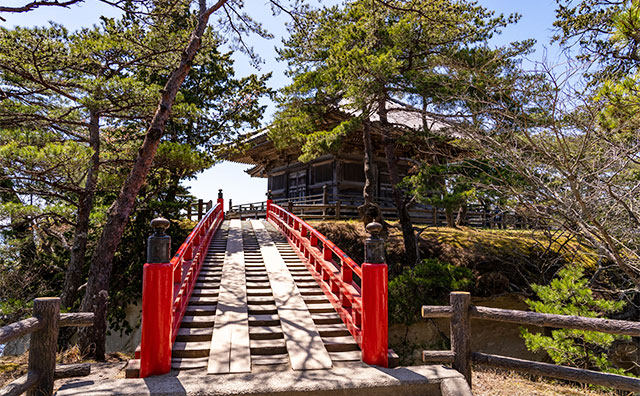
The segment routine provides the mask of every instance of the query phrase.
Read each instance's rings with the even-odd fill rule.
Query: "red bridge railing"
[[[203,217],[170,260],[170,237],[163,232],[170,225],[167,219],[156,219],[151,223],[156,233],[149,238],[147,260],[143,270],[142,327],[139,357],[140,361],[140,377],[144,378],[149,376],[168,373],[171,368],[171,351],[205,257],[207,253],[209,242],[224,220],[223,199],[220,191],[217,203]]]
[[[363,361],[368,364],[372,364],[388,367],[388,332],[387,267],[382,260],[372,260],[367,256],[367,262],[360,266],[337,246],[307,223],[269,200],[267,204],[267,220],[271,221],[288,239],[312,274],[362,350]],[[375,242],[369,239],[368,243]]]

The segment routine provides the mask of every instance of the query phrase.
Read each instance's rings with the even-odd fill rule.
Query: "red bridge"
[[[144,379],[113,380],[60,391],[59,395],[174,394],[254,394],[301,393],[328,394],[340,389],[350,389],[349,394],[371,395],[374,388],[385,394],[387,387],[394,387],[393,394],[450,395],[467,395],[465,378],[456,371],[439,366],[426,366],[393,370],[387,368],[398,363],[388,346],[387,293],[387,266],[384,262],[384,241],[378,237],[381,227],[377,222],[366,226],[371,235],[365,243],[366,263],[359,265],[327,238],[301,219],[269,200],[266,206],[266,220],[225,220],[221,192],[216,204],[204,215],[174,256],[170,258],[170,237],[164,233],[170,222],[158,218],[151,223],[156,233],[150,237],[143,276],[142,327],[141,344],[127,369],[127,377]],[[458,384],[450,389],[463,389],[462,393],[440,391],[443,384]],[[224,378],[205,374],[227,374]]]

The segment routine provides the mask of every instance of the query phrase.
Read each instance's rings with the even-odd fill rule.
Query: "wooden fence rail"
[[[0,396],[16,396],[26,392],[30,396],[48,396],[53,394],[53,383],[57,379],[90,375],[90,363],[56,366],[57,339],[59,327],[76,326],[93,326],[94,313],[60,313],[60,298],[38,298],[34,300],[33,317],[0,328],[0,345],[31,333],[27,374],[0,389]]]
[[[212,200],[205,202],[201,199],[196,200],[198,201],[193,202],[188,206],[187,211],[186,217],[190,220],[197,221],[199,222],[208,211],[212,208],[213,204]]]
[[[541,313],[472,306],[470,293],[454,292],[450,294],[450,306],[422,306],[422,318],[451,318],[451,350],[439,351],[423,351],[423,362],[443,362],[452,363],[453,368],[462,373],[471,387],[471,375],[472,361],[479,364],[525,372],[537,375],[604,386],[632,392],[640,392],[640,379],[619,375],[513,358],[475,352],[471,350],[471,318],[530,325],[602,332],[636,337],[640,337],[640,323],[627,321]]]
[[[275,200],[273,202],[285,208],[290,212],[305,220],[325,220],[330,219],[335,220],[360,218],[358,207],[363,202],[356,197],[340,196],[338,200],[331,200],[321,195]],[[463,224],[473,227],[488,228],[510,228],[519,229],[536,227],[523,216],[509,212],[501,212],[485,208],[479,205],[469,205],[465,213]],[[445,209],[430,206],[414,205],[410,208],[410,214],[413,222],[435,226],[447,226],[447,218]],[[229,205],[228,218],[266,218],[266,201],[234,205],[230,200]],[[391,201],[379,202],[384,217],[390,219],[397,218],[397,212]],[[458,215],[454,213],[454,218]]]

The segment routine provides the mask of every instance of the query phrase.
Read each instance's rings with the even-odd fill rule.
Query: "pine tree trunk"
[[[107,323],[107,308],[109,286],[112,267],[112,261],[119,244],[130,214],[134,208],[135,199],[141,188],[150,169],[165,128],[175,98],[191,67],[194,58],[200,48],[202,37],[211,14],[217,8],[213,7],[206,11],[206,3],[202,1],[197,24],[190,37],[188,45],[184,51],[179,65],[171,74],[162,91],[162,95],[132,169],[121,189],[118,197],[109,209],[107,221],[93,254],[86,291],[81,306],[81,311],[85,312],[89,311],[95,313],[94,326],[82,329],[80,341],[83,346],[94,346],[94,356],[96,360],[104,360]],[[221,5],[225,2],[217,2]]]
[[[453,208],[449,205],[448,204],[445,208],[445,214],[447,225],[447,227],[454,228],[455,228],[455,220],[453,212]]]
[[[373,163],[373,151],[371,139],[370,124],[364,121],[363,128],[364,156],[364,166],[365,184],[363,190],[364,205],[358,207],[358,211],[365,226],[374,221],[379,223],[385,225],[380,208],[373,200],[374,190],[374,183],[375,177]]]
[[[386,95],[381,95],[378,101],[378,112],[383,134],[383,142],[386,160],[392,186],[392,195],[397,209],[399,221],[401,225],[407,262],[411,267],[415,266],[419,259],[418,248],[417,242],[411,219],[406,205],[404,199],[404,194],[399,185],[401,181],[400,179],[397,161],[395,154],[395,141],[391,135],[391,128],[388,122],[386,104]]]
[[[464,202],[461,202],[455,222],[455,227],[462,226],[466,226],[467,224],[467,205],[466,201],[462,201]]]
[[[98,113],[94,111],[90,111],[89,136],[89,144],[93,151],[91,159],[91,163],[87,173],[84,191],[79,198],[77,216],[69,266],[66,271],[64,284],[61,296],[61,304],[63,308],[71,308],[77,296],[78,289],[81,284],[83,279],[82,272],[84,265],[90,222],[90,215],[93,207],[93,203],[100,164],[100,117]]]

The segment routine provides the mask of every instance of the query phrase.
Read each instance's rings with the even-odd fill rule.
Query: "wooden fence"
[[[196,200],[198,201],[193,202],[188,206],[186,215],[188,219],[194,221],[199,222],[203,217],[213,206],[213,201],[209,200],[208,202],[205,202],[201,199]]]
[[[532,374],[614,388],[627,391],[640,392],[640,379],[625,376],[520,359],[471,351],[471,318],[530,325],[601,332],[636,337],[640,336],[640,323],[627,321],[549,314],[474,306],[470,304],[471,296],[467,292],[452,292],[450,296],[450,306],[422,306],[422,318],[450,318],[451,350],[439,351],[423,351],[423,362],[445,362],[452,363],[453,368],[463,374],[471,388],[471,379],[472,363],[525,372]]]
[[[94,313],[60,313],[60,298],[38,298],[34,300],[33,317],[0,328],[0,345],[31,333],[27,374],[17,379],[0,390],[0,396],[16,396],[26,392],[30,396],[49,396],[53,394],[54,380],[59,379],[90,375],[90,363],[62,365],[56,367],[57,340],[59,328],[73,326],[93,326]]]
[[[285,208],[290,212],[305,220],[334,220],[359,218],[358,206],[362,205],[362,199],[355,197],[342,197],[338,200],[331,202],[321,195],[317,196],[301,197],[288,199],[274,200],[275,203]],[[529,223],[524,216],[509,212],[502,212],[485,208],[480,205],[469,205],[464,218],[464,224],[472,227],[485,228],[510,228],[519,229],[535,227],[535,225]],[[410,210],[411,217],[414,222],[433,226],[447,226],[446,212],[444,208],[420,205],[413,205]],[[264,218],[266,214],[266,201],[235,205],[229,204],[228,218]],[[391,201],[385,201],[380,203],[383,216],[388,219],[397,218],[397,212]]]

